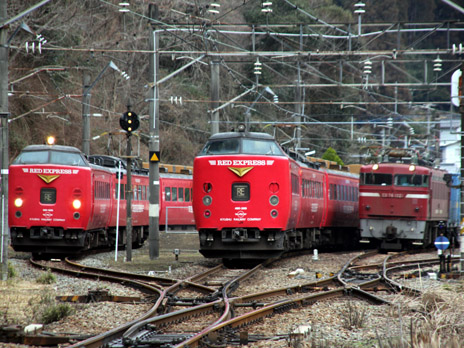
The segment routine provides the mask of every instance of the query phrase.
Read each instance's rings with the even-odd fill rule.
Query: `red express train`
[[[346,246],[358,241],[359,233],[358,198],[358,176],[350,173],[321,170],[315,165],[294,154],[289,155],[280,147],[272,136],[263,133],[239,132],[217,133],[211,137],[194,161],[193,182],[193,206],[196,224],[200,240],[200,252],[207,258],[221,258],[225,260],[244,259],[264,259],[278,256],[287,251],[324,246]]]
[[[450,207],[450,189],[446,171],[423,166],[401,163],[380,163],[361,166],[360,172],[360,221],[362,242],[373,244],[387,250],[402,249],[407,249],[421,246],[426,247],[431,245],[439,234],[449,232],[446,228]]]
[[[118,245],[123,246],[126,240],[126,204],[125,193],[126,179],[125,162],[115,157],[103,156],[90,156],[89,161],[78,148],[56,145],[33,145],[25,147],[9,168],[9,221],[12,247],[17,251],[31,252],[35,255],[60,254],[67,255],[90,249],[115,245],[117,224],[119,227]],[[160,225],[164,227],[166,216],[166,207],[175,208],[169,210],[169,225],[194,225],[191,203],[192,181],[191,176],[166,174],[160,176]],[[132,170],[132,239],[134,247],[140,246],[148,236],[148,176],[146,170]],[[117,210],[118,184],[120,184],[119,221],[117,221]],[[122,165],[122,178],[118,180],[119,161]]]

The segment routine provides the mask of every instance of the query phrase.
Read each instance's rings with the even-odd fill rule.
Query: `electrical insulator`
[[[433,69],[433,71],[438,72],[442,71],[442,60],[438,57],[432,62],[434,62]]]

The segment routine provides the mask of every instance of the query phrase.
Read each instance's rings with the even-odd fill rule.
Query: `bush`
[[[346,308],[342,311],[342,318],[344,323],[344,327],[348,329],[356,328],[360,328],[364,327],[365,321],[367,317],[366,308],[360,308],[350,301],[349,301]]]
[[[72,314],[74,314],[75,310],[74,309],[70,304],[65,303],[63,304],[59,304],[47,307],[44,311],[41,316],[41,322],[44,324],[48,324],[53,322],[58,321]]]
[[[17,276],[17,273],[13,265],[9,262],[8,263],[8,277],[9,279],[13,278]]]
[[[49,270],[47,270],[47,272],[42,274],[41,276],[36,279],[37,282],[41,284],[51,284],[56,282],[56,278],[54,274]]]

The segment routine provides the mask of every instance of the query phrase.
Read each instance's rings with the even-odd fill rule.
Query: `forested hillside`
[[[216,1],[219,13],[209,11],[217,8],[208,1],[130,1],[129,12],[121,12],[120,2],[111,0],[51,1],[8,26],[9,50],[10,157],[15,157],[26,144],[44,143],[45,137],[53,133],[58,143],[82,148],[83,76],[88,73],[91,82],[90,113],[102,116],[91,116],[91,153],[117,155],[125,153],[126,136],[120,132],[119,119],[128,106],[141,117],[141,126],[134,139],[133,148],[145,162],[148,156],[149,92],[153,77],[149,75],[150,37],[154,29],[163,29],[159,34],[160,51],[160,80],[203,54],[206,57],[159,85],[161,162],[191,165],[195,155],[211,133],[211,61],[208,52],[251,52],[243,55],[217,55],[214,59],[220,62],[219,106],[243,94],[243,96],[219,111],[219,131],[230,130],[249,116],[252,130],[274,133],[280,141],[292,145],[297,135],[300,146],[315,151],[320,157],[330,145],[346,163],[358,161],[351,154],[359,152],[359,143],[353,141],[353,131],[347,122],[356,115],[356,120],[368,121],[386,117],[412,114],[426,118],[428,110],[412,109],[405,103],[389,104],[382,101],[428,101],[430,103],[449,99],[449,87],[440,89],[433,86],[417,88],[370,86],[363,75],[361,61],[368,57],[373,61],[373,71],[368,78],[381,80],[382,57],[318,56],[317,52],[377,51],[388,52],[383,59],[390,61],[402,57],[395,50],[451,49],[451,45],[464,42],[464,33],[454,31],[438,35],[438,31],[402,33],[401,35],[382,35],[382,31],[371,36],[356,37],[360,17],[354,13],[357,2],[348,0],[273,0],[272,12],[263,12],[262,1],[255,0]],[[460,25],[464,15],[439,0],[365,0],[361,32],[409,27],[408,23],[435,23],[422,27],[445,28],[451,21],[453,28]],[[385,79],[388,82],[404,80],[406,74],[410,81],[424,81],[423,66],[430,71],[426,82],[448,79],[461,56],[449,54],[444,60],[441,74],[433,74],[431,62],[436,56],[417,56],[427,63],[397,63]],[[11,18],[38,3],[37,0],[8,1],[8,16]],[[297,84],[338,83],[338,87],[297,89],[289,86]],[[361,122],[356,129],[355,140],[360,135],[381,131]],[[157,21],[148,18],[149,3],[158,5]],[[347,108],[341,102],[363,102],[358,108]],[[253,30],[268,33],[254,37],[249,34],[236,34]],[[426,126],[415,125],[415,134],[428,132]],[[277,54],[259,57],[252,53],[260,50]],[[346,89],[345,84],[361,82],[366,85]],[[449,106],[438,103],[435,110],[449,111]],[[260,75],[254,74],[257,61],[263,65]],[[353,35],[353,39],[337,40],[336,35]],[[301,54],[288,57],[277,52],[300,52]],[[23,22],[33,31],[17,30]],[[269,87],[278,97],[278,101],[263,88]],[[252,91],[247,91],[257,83],[260,85]],[[120,72],[124,71],[131,77],[127,79]],[[296,36],[279,36],[279,32]]]

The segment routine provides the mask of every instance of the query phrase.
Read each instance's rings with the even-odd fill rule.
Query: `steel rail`
[[[130,327],[137,322],[144,319],[152,316],[156,314],[166,294],[165,292],[160,290],[159,288],[140,281],[130,280],[109,275],[99,274],[81,271],[82,270],[77,271],[51,266],[45,266],[30,258],[30,263],[36,267],[43,269],[49,269],[61,273],[71,275],[75,277],[80,277],[95,278],[101,280],[105,280],[113,282],[121,283],[150,291],[154,293],[158,294],[158,298],[152,308],[142,316],[106,332],[92,337],[69,346],[68,348],[86,347],[90,348],[99,347],[119,337]]]

